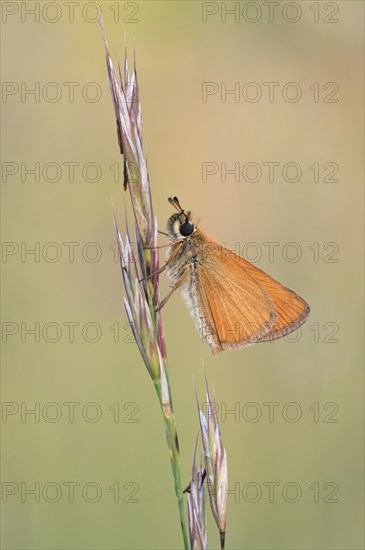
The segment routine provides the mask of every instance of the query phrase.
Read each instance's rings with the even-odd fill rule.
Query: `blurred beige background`
[[[231,248],[236,246],[262,268],[305,297],[312,306],[312,315],[295,342],[283,340],[213,357],[201,341],[179,294],[173,297],[163,313],[181,450],[183,478],[188,484],[194,442],[198,428],[192,377],[203,401],[203,369],[216,390],[229,469],[227,548],[363,549],[363,378],[362,363],[363,317],[363,4],[359,2],[281,2],[274,12],[266,3],[176,2],[99,2],[111,52],[122,61],[125,39],[131,61],[135,44],[144,123],[144,145],[148,158],[154,206],[162,230],[171,211],[166,197],[176,193],[184,206],[202,218],[201,227]],[[177,510],[161,416],[150,380],[130,336],[123,307],[123,288],[115,252],[111,200],[123,226],[124,206],[129,200],[118,180],[117,167],[120,162],[113,108],[107,81],[103,43],[95,15],[95,2],[81,2],[73,8],[63,2],[2,2],[2,240],[2,400],[2,479],[3,505],[2,547],[10,549],[181,548]],[[218,547],[218,537],[209,513],[209,548]],[[222,169],[238,165],[239,174],[222,177]],[[209,82],[215,93],[202,100],[202,88]],[[202,179],[205,162],[217,173]],[[269,182],[269,163],[276,163],[274,177]],[[239,96],[223,95],[238,85]],[[162,277],[163,293],[168,289],[167,277]],[[234,15],[223,12],[237,5]],[[247,100],[261,93],[257,102]]]

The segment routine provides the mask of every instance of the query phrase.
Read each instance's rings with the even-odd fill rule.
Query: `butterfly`
[[[167,234],[170,240],[165,268],[172,281],[172,289],[161,303],[159,308],[163,307],[174,291],[180,287],[191,311],[203,340],[208,344],[214,355],[226,350],[240,349],[250,344],[272,341],[282,337],[297,329],[307,320],[311,308],[304,299],[266,273],[205,234],[192,219],[191,212],[183,210],[177,197],[169,197],[169,203],[178,211],[169,218],[167,225]]]

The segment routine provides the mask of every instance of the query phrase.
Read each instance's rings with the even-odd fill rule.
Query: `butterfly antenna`
[[[181,206],[177,197],[176,196],[174,197],[170,197],[168,198],[168,202],[180,213],[184,213],[184,211]]]

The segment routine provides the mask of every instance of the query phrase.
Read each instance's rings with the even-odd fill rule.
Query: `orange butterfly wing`
[[[239,349],[248,344],[269,341],[279,338],[295,330],[307,319],[310,310],[308,304],[298,295],[249,262],[215,242],[199,231],[194,239],[196,247],[201,249],[198,255],[199,263],[195,280],[191,286],[190,294],[193,304],[193,309],[199,329],[214,353],[230,349]],[[205,312],[205,318],[201,317],[201,312]]]

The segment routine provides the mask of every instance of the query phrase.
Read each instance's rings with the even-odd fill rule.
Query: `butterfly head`
[[[178,211],[169,218],[167,225],[167,229],[170,237],[174,240],[190,237],[196,229],[195,225],[191,222],[192,218],[190,211],[186,212],[182,209],[179,202],[177,197],[169,197],[168,202]]]

